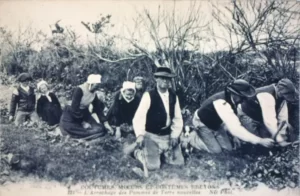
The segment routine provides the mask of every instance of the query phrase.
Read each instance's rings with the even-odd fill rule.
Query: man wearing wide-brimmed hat
[[[156,87],[148,92],[145,92],[142,98],[133,120],[133,126],[135,134],[137,138],[136,142],[141,149],[142,150],[136,150],[134,154],[136,158],[142,162],[145,161],[148,169],[152,170],[160,168],[161,162],[160,162],[162,154],[168,164],[180,165],[184,164],[184,159],[179,145],[178,144],[178,139],[182,131],[183,123],[179,101],[177,95],[169,88],[171,80],[176,75],[167,67],[158,67],[154,75],[156,82]]]
[[[36,111],[35,113],[36,96],[34,90],[31,86],[32,78],[30,74],[28,73],[22,73],[18,76],[16,81],[20,83],[20,84],[13,92],[10,107],[10,115],[9,120],[11,121],[15,118],[14,122],[16,126],[22,125],[25,121],[30,123],[31,124],[37,123],[38,121],[38,117]]]
[[[236,138],[240,140],[254,144],[258,144],[262,145],[266,147],[271,147],[274,142],[272,139],[265,138],[261,138],[249,132],[246,128],[242,126],[240,121],[237,115],[237,108],[238,104],[243,103],[247,99],[255,96],[256,92],[253,86],[252,86],[246,81],[241,79],[237,79],[227,86],[224,91],[216,94],[212,96],[205,100],[199,109],[195,112],[193,120],[193,124],[196,128],[198,135],[203,141],[207,147],[207,150],[212,153],[219,153],[223,150],[232,151],[233,147],[229,138],[227,134],[231,134],[236,140]]]
[[[298,102],[298,95],[297,91],[292,82],[289,79],[285,78],[280,80],[277,84],[272,84],[267,86],[261,87],[256,89],[257,95],[251,99],[248,100],[242,103],[238,110],[242,124],[250,130],[255,133],[265,137],[270,137],[274,139],[279,145],[285,146],[289,138],[287,137],[288,133],[292,131],[291,127],[288,120],[288,110],[287,103],[292,104]]]

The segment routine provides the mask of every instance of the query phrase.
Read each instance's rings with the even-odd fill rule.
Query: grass
[[[222,181],[231,183],[232,180],[236,181],[242,186],[250,188],[256,186],[256,182],[263,182],[273,188],[279,188],[271,183],[274,174],[265,174],[261,179],[257,177],[257,173],[261,168],[255,166],[257,165],[266,168],[271,167],[267,165],[280,154],[274,152],[272,156],[268,154],[258,156],[254,155],[250,156],[241,151],[233,153],[225,153],[218,155],[213,155],[201,152],[194,152],[191,157],[184,166],[173,166],[164,164],[161,169],[150,173],[150,177],[146,179],[135,174],[132,169],[134,167],[142,167],[139,163],[131,157],[123,155],[122,151],[123,142],[132,141],[135,136],[129,135],[122,143],[114,141],[112,137],[108,136],[103,137],[88,143],[59,137],[50,136],[47,131],[33,128],[21,128],[17,129],[11,125],[2,126],[1,133],[1,155],[13,154],[21,161],[15,165],[11,165],[11,169],[16,171],[21,172],[25,175],[34,175],[44,179],[53,180],[61,182],[73,181],[73,183],[87,181],[99,180],[103,182],[124,182],[128,181],[141,182],[148,184],[160,184],[167,180],[177,180],[189,182],[202,181]],[[297,155],[298,149],[294,148],[290,148],[281,154],[291,163],[287,166],[279,165],[277,170],[282,173],[279,184],[288,176],[287,183],[284,187],[289,185],[298,184],[298,178],[295,178],[296,172],[294,168],[299,163],[299,159]],[[8,165],[1,164],[1,170]]]
[[[261,182],[274,189],[282,189],[285,187],[296,187],[299,183],[299,146],[297,145],[281,149],[275,148],[271,151],[260,148],[243,148],[238,151],[216,155],[209,154],[204,152],[194,151],[184,166],[174,166],[163,164],[160,170],[150,172],[149,178],[143,178],[135,173],[132,168],[137,167],[141,168],[141,164],[130,156],[125,156],[122,152],[122,147],[125,142],[133,142],[135,138],[133,134],[129,134],[122,142],[115,142],[111,136],[106,136],[90,142],[83,142],[62,137],[51,136],[51,132],[44,128],[17,128],[8,122],[7,117],[7,108],[9,101],[9,97],[0,99],[1,108],[0,151],[0,184],[5,182],[5,175],[2,174],[8,172],[11,179],[22,178],[25,176],[34,176],[38,177],[42,180],[52,180],[65,183],[73,183],[89,181],[114,182],[128,182],[150,184],[160,184],[167,181],[194,182],[210,182],[214,181],[223,182],[227,182],[232,185],[236,184],[244,188],[252,188]],[[6,157],[12,156],[20,161],[15,164],[10,164]],[[294,121],[298,122],[299,112],[292,115]],[[189,119],[190,114],[184,118]],[[11,94],[11,91],[4,94]]]

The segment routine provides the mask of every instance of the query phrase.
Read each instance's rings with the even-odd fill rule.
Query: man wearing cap
[[[89,105],[92,104],[93,106],[93,112],[91,113],[96,113],[100,121],[107,129],[111,129],[103,113],[104,105],[98,98],[96,94],[96,90],[100,87],[101,79],[101,75],[93,74],[88,76],[87,81],[76,88],[73,93],[71,106],[66,106],[63,112],[62,116],[60,120],[60,127],[63,134],[68,134],[74,138],[84,138],[86,139],[99,137],[104,136],[105,130],[102,124],[97,123],[95,119],[91,115],[89,111]]]
[[[132,120],[137,109],[139,105],[140,100],[136,95],[135,83],[128,81],[124,81],[122,87],[120,90],[116,95],[113,103],[107,114],[107,118],[109,121],[113,118],[113,124],[117,125],[116,126],[116,130],[115,135],[116,139],[120,139],[121,137],[121,127],[126,127],[126,124],[130,126],[132,132],[131,124],[132,126]],[[129,131],[127,130],[122,130],[125,131]]]
[[[223,150],[230,151],[234,149],[228,136],[228,132],[234,137],[246,142],[249,142],[253,144],[259,144],[266,147],[272,147],[274,140],[266,138],[261,138],[249,132],[246,128],[242,126],[240,121],[237,115],[237,106],[248,98],[254,97],[256,93],[254,87],[250,85],[247,81],[240,79],[234,81],[225,88],[225,90],[214,95],[205,100],[199,109],[195,113],[193,119],[193,124],[197,131],[198,135],[203,141],[207,147],[208,152],[215,153],[219,153]]]
[[[171,80],[175,76],[169,68],[165,67],[159,67],[154,75],[156,82],[156,87],[148,92],[145,92],[142,98],[133,120],[133,126],[136,137],[137,137],[136,142],[139,148],[134,154],[136,158],[142,162],[146,162],[147,168],[151,170],[159,169],[161,164],[161,155],[163,155],[165,161],[170,164],[179,165],[184,164],[184,159],[179,145],[178,144],[178,139],[182,131],[183,123],[179,101],[177,96],[169,87]]]
[[[20,82],[20,84],[13,92],[10,107],[10,115],[9,120],[11,121],[15,118],[14,122],[16,126],[22,125],[26,120],[29,120],[31,124],[39,122],[38,121],[38,117],[36,111],[35,113],[36,96],[33,88],[30,86],[32,81],[32,77],[27,73],[21,73],[17,78],[17,82]]]
[[[280,80],[277,84],[273,84],[256,89],[257,95],[251,99],[248,100],[242,103],[238,110],[242,124],[252,131],[265,137],[270,137],[274,139],[278,144],[284,146],[287,142],[287,131],[291,131],[291,127],[288,122],[288,110],[287,103],[293,103],[297,102],[298,96],[295,88],[293,84],[290,80],[285,78]]]

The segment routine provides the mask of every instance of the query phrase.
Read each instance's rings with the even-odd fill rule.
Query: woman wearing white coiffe
[[[87,82],[80,85],[75,89],[73,93],[71,106],[67,105],[64,110],[60,122],[60,127],[63,134],[69,134],[70,136],[75,138],[96,137],[104,136],[105,132],[105,128],[110,130],[111,128],[108,123],[103,113],[104,108],[104,104],[99,100],[96,94],[96,90],[100,87],[101,79],[101,75],[92,74],[88,76]],[[89,108],[90,103],[93,105],[93,112],[91,113],[96,113],[100,121],[98,124],[95,119],[91,115]]]
[[[132,125],[132,121],[140,102],[140,98],[136,95],[135,83],[128,81],[124,81],[122,87],[120,90],[116,95],[113,103],[107,114],[108,121],[111,122],[112,125],[116,125],[116,130],[115,134],[117,140],[121,138],[121,130],[124,131],[133,131]],[[129,130],[124,130],[123,125],[128,125]]]

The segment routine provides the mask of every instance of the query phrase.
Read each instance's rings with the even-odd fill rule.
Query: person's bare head
[[[144,78],[140,76],[138,76],[134,78],[133,81],[134,81],[136,90],[142,90],[144,87]]]

